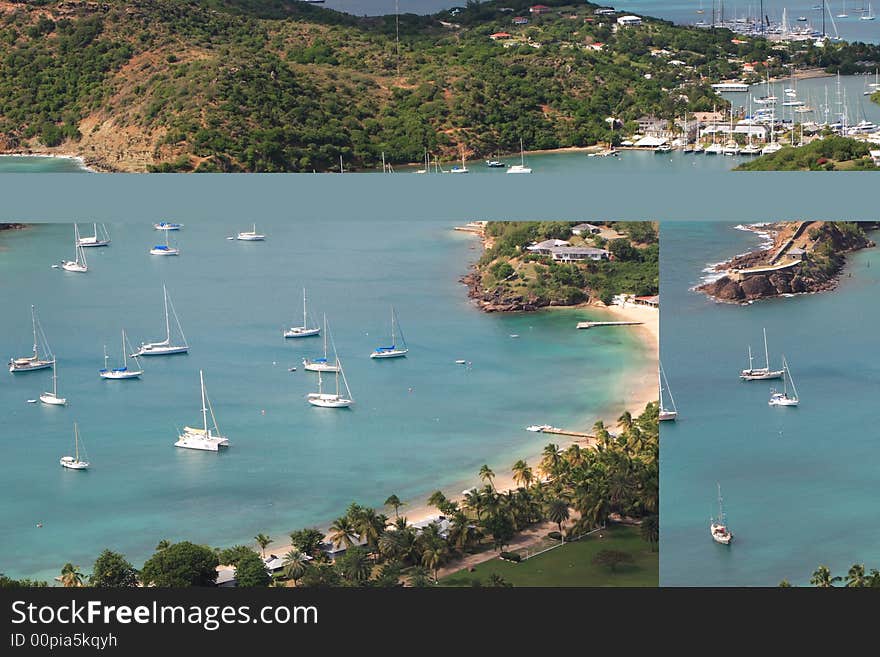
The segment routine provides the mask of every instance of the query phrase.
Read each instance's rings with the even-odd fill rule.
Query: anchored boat
[[[372,353],[370,357],[376,359],[395,358],[405,356],[408,352],[405,339],[399,325],[394,308],[392,306],[391,311],[391,346],[379,346]],[[400,333],[400,346],[397,345],[396,337],[396,333]],[[395,333],[395,326],[397,330]]]
[[[203,424],[202,428],[197,428],[185,426],[183,432],[179,433],[179,438],[175,445],[182,448],[206,451],[218,451],[229,446],[229,441],[220,432],[213,409],[207,394],[202,370],[200,370],[200,378]],[[212,421],[211,426],[208,425],[207,416],[210,411]]]
[[[99,376],[104,379],[113,380],[121,380],[139,378],[143,373],[139,362],[136,355],[131,355],[136,364],[136,368],[132,370],[127,367],[128,352],[133,350],[128,342],[124,328],[122,331],[122,347],[123,363],[121,367],[113,368],[108,368],[108,357],[105,345],[104,350],[104,368],[99,371]]]
[[[168,355],[188,352],[188,345],[176,312],[167,291],[166,287],[163,285],[166,337],[163,341],[151,343],[142,343],[138,350],[132,354],[132,357],[143,356]],[[171,315],[173,315],[181,340],[181,344],[173,344],[172,339],[170,319]]]
[[[765,367],[761,368],[754,368],[752,354],[750,345],[748,349],[749,359],[749,368],[741,371],[740,378],[745,381],[778,379],[783,377],[783,370],[770,370],[769,365],[769,353],[767,343],[766,327],[763,331],[765,351]]]
[[[63,467],[74,470],[84,470],[88,468],[90,464],[89,461],[80,458],[80,441],[78,433],[78,427],[76,423],[74,423],[75,447],[74,456],[63,456],[60,460],[60,465]],[[85,452],[84,446],[82,451]]]
[[[11,358],[9,362],[9,371],[13,373],[45,369],[53,366],[55,359],[51,352],[41,326],[40,326],[35,313],[35,306],[31,306],[33,334],[33,351],[32,355],[27,357]],[[44,351],[50,358],[41,357],[39,351],[39,344],[41,340],[44,347]]]

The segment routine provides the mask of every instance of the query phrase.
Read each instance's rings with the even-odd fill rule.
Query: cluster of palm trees
[[[880,570],[873,568],[867,574],[864,564],[853,564],[845,576],[834,576],[828,566],[820,565],[811,576],[810,584],[819,588],[830,588],[843,581],[845,587],[856,588],[861,587],[880,588]],[[779,587],[789,587],[793,586],[786,580],[781,581]]]

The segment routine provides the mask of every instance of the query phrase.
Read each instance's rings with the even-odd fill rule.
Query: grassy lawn
[[[484,584],[492,573],[497,574],[516,587],[541,586],[555,587],[566,586],[635,586],[658,587],[659,569],[659,552],[651,552],[648,544],[641,538],[638,527],[612,527],[608,529],[520,563],[505,562],[497,558],[476,566],[474,572],[462,570],[441,579],[440,584],[446,586],[471,586],[473,580],[478,579]],[[600,550],[619,550],[631,554],[635,560],[633,564],[618,566],[614,573],[608,567],[593,565],[592,560]]]

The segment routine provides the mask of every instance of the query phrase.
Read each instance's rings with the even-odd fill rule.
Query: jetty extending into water
[[[642,325],[644,322],[636,321],[583,321],[577,323],[576,329],[587,329],[599,327],[614,326],[623,326]]]

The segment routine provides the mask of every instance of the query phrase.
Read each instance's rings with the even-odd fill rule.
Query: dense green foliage
[[[48,583],[45,581],[34,580],[25,578],[25,579],[16,580],[7,576],[0,572],[0,588],[38,588],[47,587]]]
[[[211,548],[183,541],[158,550],[145,563],[141,572],[141,581],[146,585],[152,585],[160,587],[174,587],[207,586],[215,583],[218,574],[216,569],[219,564],[218,557]]]
[[[271,580],[270,575],[260,555],[253,551],[248,553],[244,553],[239,556],[236,564],[235,577],[237,586],[242,587],[258,587],[267,586]]]
[[[846,587],[855,588],[880,588],[880,570],[874,568],[867,572],[864,564],[855,563],[851,566],[845,576],[835,576],[827,565],[819,565],[812,575],[809,582],[813,586],[819,588],[831,588],[842,581]],[[786,588],[792,586],[788,580],[782,580],[778,586]]]
[[[138,583],[138,572],[121,554],[105,549],[99,556],[93,567],[93,571],[89,579],[90,586],[101,588],[119,588],[136,587]]]
[[[840,136],[829,136],[797,148],[785,147],[775,153],[764,155],[739,165],[736,170],[754,171],[765,170],[795,171],[804,170],[834,170],[839,168],[877,170],[869,157],[870,145],[866,142]]]

